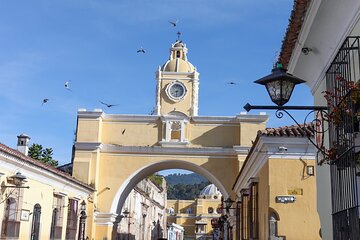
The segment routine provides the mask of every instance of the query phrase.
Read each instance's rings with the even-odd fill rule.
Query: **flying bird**
[[[101,101],[99,101],[100,103],[108,107],[109,108],[116,106],[118,106],[118,104],[108,104]]]
[[[46,104],[49,100],[50,99],[46,98],[44,100],[43,98],[42,105]]]
[[[236,84],[238,83],[234,82],[230,81],[232,82],[227,82],[227,84],[232,85],[238,85]]]
[[[70,88],[70,82],[72,81],[66,81],[64,84],[65,89],[70,90],[68,91],[72,91]]]
[[[142,46],[138,51],[137,49],[137,53],[145,53],[145,50]]]
[[[170,21],[168,22],[174,26],[172,27],[176,27],[178,22],[178,20],[174,21]]]

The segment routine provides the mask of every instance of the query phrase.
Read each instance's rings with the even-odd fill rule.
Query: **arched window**
[[[37,240],[39,239],[40,229],[40,222],[41,210],[41,206],[39,204],[35,204],[33,212],[32,226],[31,235],[31,240]]]
[[[176,53],[176,57],[179,58],[180,58],[181,54],[180,51],[177,51]]]
[[[60,239],[62,238],[62,231],[63,215],[64,197],[59,195],[55,195],[54,193],[53,203],[53,207],[52,218],[50,233],[50,238],[51,240]]]
[[[275,239],[278,235],[278,228],[277,224],[278,218],[276,213],[272,212],[270,212],[269,217],[269,238],[271,239]]]
[[[9,197],[6,201],[5,206],[4,217],[2,223],[1,237],[7,238],[18,238],[19,236],[20,223],[19,214],[19,208],[17,199],[12,197]]]

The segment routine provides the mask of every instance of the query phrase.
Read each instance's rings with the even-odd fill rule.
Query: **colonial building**
[[[117,231],[117,235],[116,239],[121,240],[128,240],[132,239],[141,240],[155,240],[166,237],[166,202],[167,198],[166,189],[166,182],[164,178],[161,178],[163,183],[157,185],[147,177],[140,182],[139,182],[129,195],[126,200],[122,209],[122,213],[119,217],[121,218]]]
[[[199,116],[199,74],[195,66],[188,61],[188,48],[180,39],[171,45],[169,59],[156,71],[154,87],[156,90],[154,115],[116,114],[107,114],[101,110],[89,111],[81,108],[78,113],[76,136],[73,158],[73,176],[95,187],[98,192],[94,197],[90,211],[97,210],[92,223],[86,231],[90,238],[99,239],[110,239],[117,235],[117,227],[120,221],[125,201],[136,184],[146,177],[156,172],[167,169],[186,169],[202,175],[215,184],[224,197],[234,196],[232,189],[233,182],[239,172],[258,130],[263,129],[269,116],[241,114],[234,116]],[[201,221],[198,222],[200,234],[209,233],[210,229],[202,230]],[[204,206],[201,212],[206,213],[210,206]],[[198,205],[202,207],[204,199],[198,199]],[[194,228],[191,234],[196,236]],[[216,206],[212,206],[215,212]]]
[[[356,0],[337,1],[333,0],[324,1],[318,0],[294,0],[294,7],[288,28],[281,49],[279,61],[294,75],[306,81],[314,97],[314,105],[329,106],[329,111],[325,117],[326,123],[322,130],[326,130],[324,142],[325,150],[324,154],[319,154],[318,164],[316,168],[318,213],[319,212],[323,239],[360,239],[359,216],[359,194],[358,147],[358,139],[359,93],[359,82],[360,74],[359,69],[360,57],[360,1]],[[321,140],[321,133],[317,136]]]
[[[55,168],[33,159],[27,156],[28,150],[28,146],[30,138],[27,135],[23,134],[18,137],[18,151],[0,143],[0,209],[1,239],[32,239],[37,240],[41,239],[45,240],[52,239],[78,239],[84,232],[85,222],[80,223],[80,219],[85,220],[88,200],[92,198],[95,190],[94,188]],[[88,212],[88,219],[93,217],[93,213]]]
[[[191,200],[167,200],[168,208],[168,212],[167,217],[168,223],[176,223],[184,228],[184,240],[203,239],[201,240],[210,239],[214,239],[212,226],[211,221],[212,219],[220,217],[222,212],[221,205],[221,194],[214,184],[210,184],[203,189],[197,199]]]
[[[310,125],[303,128],[296,126],[277,128],[270,128],[259,132],[234,185],[234,189],[238,197],[234,206],[236,210],[229,219],[229,227],[233,226],[234,233],[225,228],[225,231],[229,231],[228,235],[238,236],[237,239],[263,239],[278,240],[282,239],[303,240],[312,240],[321,239],[319,215],[316,210],[316,205],[315,150],[306,137],[313,135],[313,129]]]

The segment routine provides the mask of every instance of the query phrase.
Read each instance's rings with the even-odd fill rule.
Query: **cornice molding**
[[[94,151],[100,149],[100,151],[103,147],[103,144],[99,142],[76,142],[75,145],[75,149],[77,150],[90,151]]]
[[[173,155],[196,156],[202,156],[206,157],[211,156],[217,156],[236,157],[239,155],[247,155],[247,148],[244,148],[236,146],[235,148],[200,148],[178,147],[167,147],[155,146],[151,147],[145,146],[123,146],[112,144],[101,144],[101,152],[104,153],[127,154],[135,154],[158,155]],[[76,143],[74,147],[85,145],[89,143]],[[92,150],[98,149],[96,148],[86,148]],[[85,150],[84,148],[80,148],[78,149]]]
[[[249,156],[238,179],[233,188],[236,193],[243,189],[248,188],[250,179],[256,177],[258,173],[267,161],[271,161],[271,159],[277,159],[282,158],[291,161],[301,159],[315,159],[315,153],[316,151],[314,146],[312,146],[308,139],[304,137],[283,137],[261,136],[259,140],[255,146],[255,150]],[[285,146],[288,150],[285,152],[279,152],[279,146]]]
[[[94,212],[94,216],[96,225],[107,226],[113,226],[113,224],[116,220],[116,217],[119,215],[115,213],[99,212]]]

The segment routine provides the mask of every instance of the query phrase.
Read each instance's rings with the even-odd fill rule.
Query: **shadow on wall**
[[[124,233],[118,233],[116,237],[116,240],[136,240],[135,237],[135,235]]]
[[[239,132],[239,126],[230,126],[222,125],[213,128],[205,132],[199,136],[193,139],[189,139],[191,143],[195,145],[199,145],[203,147],[232,147],[235,145],[239,145],[240,143]],[[194,130],[199,127],[199,131],[201,131],[202,126],[201,126],[194,127]]]

